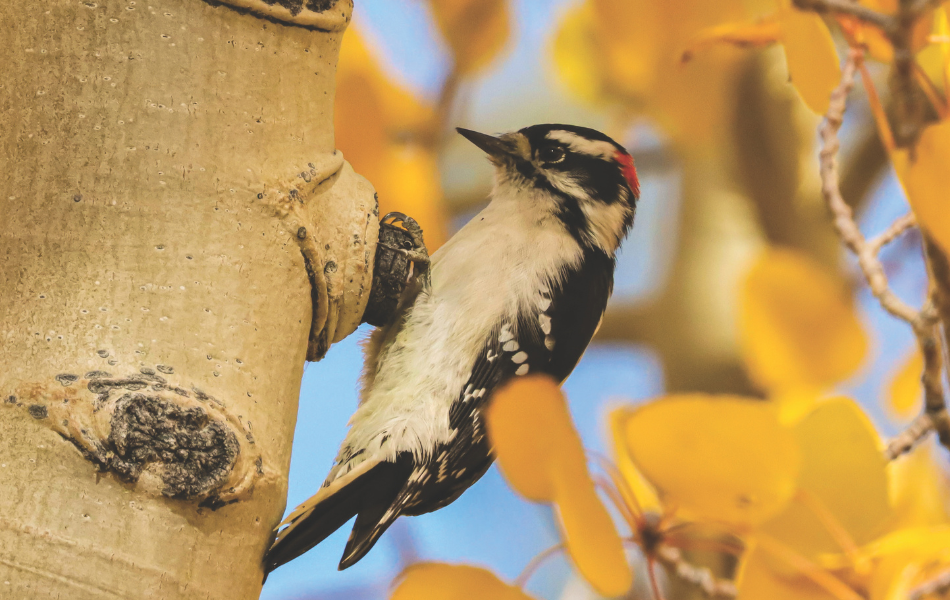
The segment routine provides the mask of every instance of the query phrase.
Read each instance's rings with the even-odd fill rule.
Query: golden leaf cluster
[[[554,506],[566,551],[578,573],[607,598],[622,594],[633,582],[624,544],[637,544],[651,566],[666,565],[673,574],[699,573],[694,582],[711,592],[751,599],[906,600],[908,592],[950,568],[950,516],[947,512],[947,485],[927,449],[889,464],[883,453],[883,441],[855,400],[835,394],[834,387],[859,369],[867,355],[867,338],[843,283],[797,252],[768,250],[751,267],[739,291],[743,345],[749,372],[769,394],[765,400],[728,395],[682,394],[661,397],[639,406],[620,406],[609,415],[615,455],[604,479],[589,469],[588,460],[557,384],[542,376],[522,377],[496,393],[487,412],[487,422],[501,471],[513,489],[529,500]],[[481,568],[433,563],[411,566],[401,577],[393,597],[447,600],[466,593],[488,598],[531,598],[528,594]],[[724,579],[715,579],[708,567],[686,563],[688,550],[709,547],[736,557],[738,567]],[[600,498],[607,498],[623,522],[616,528]],[[901,388],[901,395],[920,395]]]

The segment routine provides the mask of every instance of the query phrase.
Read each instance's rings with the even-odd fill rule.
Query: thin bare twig
[[[872,251],[875,256],[879,253],[882,248],[894,240],[908,230],[916,226],[916,220],[913,213],[909,213],[894,221],[886,230],[877,236],[867,241],[868,248]]]
[[[820,130],[821,143],[820,168],[823,195],[834,219],[834,226],[845,245],[855,254],[871,290],[884,309],[894,316],[912,325],[919,319],[919,313],[897,297],[889,287],[886,275],[875,251],[869,246],[854,219],[852,211],[840,193],[837,155],[840,148],[840,141],[837,135],[843,121],[847,97],[854,85],[854,77],[864,53],[859,50],[852,50],[844,67],[841,84],[833,91],[828,112]]]
[[[905,216],[897,220],[885,232],[870,240],[866,240],[856,224],[851,210],[840,194],[837,156],[840,145],[838,134],[845,113],[847,97],[854,85],[855,74],[860,70],[864,50],[851,49],[844,67],[841,82],[832,94],[828,112],[820,130],[821,143],[820,166],[822,192],[833,218],[834,226],[845,245],[857,256],[859,265],[872,293],[887,312],[909,324],[915,333],[925,364],[921,379],[924,388],[925,406],[923,414],[909,427],[888,444],[885,454],[888,459],[893,459],[910,450],[931,432],[936,430],[945,446],[950,442],[950,418],[947,414],[942,383],[942,356],[936,326],[939,321],[933,300],[929,300],[920,311],[916,310],[904,302],[890,289],[885,272],[878,255],[882,247],[914,225],[913,216]]]
[[[514,585],[519,588],[523,588],[540,565],[549,558],[566,550],[565,544],[558,544],[548,548],[532,558],[515,581]]]
[[[679,549],[668,545],[661,545],[656,553],[655,560],[661,563],[683,580],[700,588],[708,598],[736,598],[738,591],[735,584],[732,580],[717,578],[709,567],[692,564],[685,559]]]
[[[923,412],[907,427],[896,436],[889,441],[885,450],[885,458],[889,461],[909,452],[915,447],[933,431],[933,421],[927,413]]]
[[[946,366],[948,358],[941,349],[941,339],[946,344],[948,328],[950,324],[950,264],[944,251],[931,237],[926,230],[921,230],[927,267],[932,285],[928,307],[933,313],[934,322],[940,324],[943,336],[938,335],[932,328],[933,337],[932,344],[927,347],[921,346],[925,362],[924,388],[925,392],[925,409],[931,418],[942,445],[950,449],[950,420],[942,393],[937,397],[937,389],[928,386],[928,381],[939,380],[941,375],[940,368],[936,363],[943,359]]]
[[[908,600],[920,600],[925,597],[930,596],[941,596],[950,591],[950,570],[944,571],[928,581],[910,590],[908,594]]]
[[[852,16],[862,21],[876,26],[886,31],[892,28],[894,20],[892,16],[875,11],[850,0],[793,0],[795,6],[802,10],[808,10],[820,13],[826,13],[846,15]]]
[[[911,3],[910,9],[912,13],[918,16],[921,16],[928,11],[938,8],[946,1],[944,0],[917,0]]]

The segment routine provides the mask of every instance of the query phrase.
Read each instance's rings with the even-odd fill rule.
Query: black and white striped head
[[[600,248],[609,255],[613,255],[633,223],[635,205],[639,195],[639,184],[632,157],[621,145],[602,133],[589,128],[557,124],[539,124],[496,137],[461,128],[457,131],[488,154],[490,160],[496,167],[500,183],[518,188],[533,188],[552,197],[554,213],[575,238],[584,245]]]

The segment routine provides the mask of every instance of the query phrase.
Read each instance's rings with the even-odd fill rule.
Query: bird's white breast
[[[422,457],[439,443],[450,441],[449,410],[471,374],[472,367],[492,331],[505,322],[515,323],[519,310],[537,305],[540,291],[548,289],[563,276],[565,269],[581,261],[581,248],[551,214],[554,200],[537,191],[505,192],[512,188],[500,187],[491,203],[432,256],[430,288],[421,292],[399,331],[377,331],[368,345],[368,352],[380,351],[378,358],[366,357],[371,371],[365,374],[361,405],[351,419],[351,429],[343,446],[365,451],[348,465],[335,467],[329,479],[339,476],[363,460],[383,454],[388,459],[406,450]]]

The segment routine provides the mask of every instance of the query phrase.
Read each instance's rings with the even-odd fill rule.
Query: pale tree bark
[[[353,10],[350,0],[235,0],[225,3],[198,0],[38,1],[0,5],[0,168],[0,598],[256,599],[262,580],[260,559],[282,512],[299,388],[305,357],[316,358],[357,326],[368,294],[378,224],[373,190],[334,150],[332,123],[333,82],[340,39]]]

